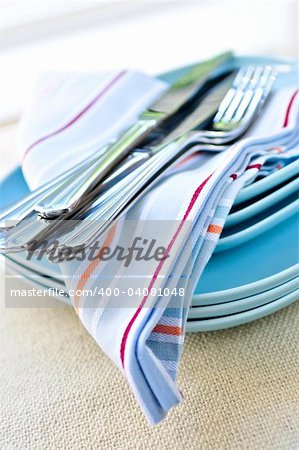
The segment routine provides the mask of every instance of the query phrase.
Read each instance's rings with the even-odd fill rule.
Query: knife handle
[[[81,162],[81,164],[68,170],[52,180],[42,185],[24,197],[16,203],[0,211],[0,230],[7,230],[14,227],[16,225],[30,214],[36,205],[51,194],[54,195],[54,194],[58,195],[62,187],[69,183],[69,181],[78,175],[82,169],[83,165]]]
[[[130,151],[135,146],[139,143],[148,132],[156,126],[157,120],[153,118],[139,120],[123,133],[118,140],[107,147],[105,153],[88,168],[78,176],[77,180],[66,187],[57,193],[48,197],[35,206],[35,211],[44,217],[53,219],[65,213],[71,212],[84,198],[84,196],[88,193],[111,172],[111,171]]]

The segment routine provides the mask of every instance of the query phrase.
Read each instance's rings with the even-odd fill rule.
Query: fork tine
[[[262,84],[263,90],[263,96],[266,100],[267,97],[270,93],[272,89],[274,83],[277,77],[277,74],[275,70],[270,66],[266,66],[264,72],[264,78],[261,84]]]
[[[253,117],[261,107],[269,95],[271,91],[273,85],[276,78],[276,75],[274,71],[271,67],[266,67],[263,71],[262,75],[261,75],[259,84],[255,89],[254,94],[244,113],[242,117],[243,122],[251,120]]]
[[[248,85],[250,85],[253,76],[254,76],[256,68],[252,66],[249,66],[246,71],[245,75],[242,80],[236,92],[234,97],[231,102],[225,113],[221,119],[221,123],[226,123],[230,122],[243,98],[245,90],[247,89]]]
[[[231,103],[235,95],[239,85],[241,85],[242,81],[245,78],[247,69],[246,67],[241,67],[243,68],[240,68],[234,80],[231,88],[230,88],[225,96],[222,101],[218,109],[218,111],[213,121],[215,123],[220,122],[227,109]]]
[[[259,66],[257,67],[256,67],[253,73],[247,89],[243,92],[243,97],[236,110],[234,114],[231,118],[230,120],[234,122],[235,123],[242,119],[243,116],[253,97],[257,88],[257,87],[261,81],[262,76],[263,72],[263,68]]]
[[[276,75],[271,66],[261,67],[262,66],[255,67],[251,66],[239,71],[234,83],[228,94],[224,99],[213,121],[214,128],[235,126],[239,122],[249,120],[253,117],[255,113],[262,105],[268,96],[272,88],[274,82],[276,78]]]

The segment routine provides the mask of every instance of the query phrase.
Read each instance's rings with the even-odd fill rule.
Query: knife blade
[[[198,64],[191,68],[169,87],[169,89],[144,111],[140,115],[137,121],[122,134],[117,141],[110,145],[96,163],[88,170],[88,174],[80,177],[77,181],[76,185],[69,189],[68,187],[57,195],[55,194],[49,198],[45,199],[35,206],[35,211],[45,218],[54,218],[74,210],[87,193],[89,192],[104,179],[115,166],[119,162],[135,147],[136,148],[154,129],[159,128],[182,109],[187,103],[191,101],[204,86],[214,71],[232,58],[232,52],[225,52],[207,61]]]
[[[86,204],[75,213],[66,215],[65,219],[72,220],[56,220],[47,227],[41,225],[40,229],[36,225],[31,230],[31,234],[22,233],[21,240],[23,245],[31,240],[34,245],[29,245],[32,251],[39,248],[39,243],[59,241],[59,247],[69,246],[73,247],[89,244],[95,234],[102,234],[109,225],[137,201],[165,171],[165,167],[170,167],[172,162],[177,162],[184,157],[185,134],[191,131],[195,126],[202,128],[217,111],[221,102],[231,85],[233,73],[224,80],[213,88],[196,107],[193,113],[184,120],[178,131],[175,130],[165,137],[158,147],[148,149],[148,156],[135,171],[130,173],[92,202],[91,198],[95,198],[94,194],[86,197]],[[178,138],[182,145],[182,153],[176,158],[167,160],[159,148],[166,147],[173,142],[176,147]],[[168,152],[172,154],[171,147]]]

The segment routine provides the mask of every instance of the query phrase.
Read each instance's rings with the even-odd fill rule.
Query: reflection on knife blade
[[[174,83],[170,87],[164,94],[147,109],[141,113],[136,123],[135,123],[121,135],[117,141],[110,145],[92,167],[88,169],[86,176],[81,177],[72,187],[66,186],[65,197],[59,193],[59,201],[55,207],[55,196],[49,200],[45,200],[36,206],[36,210],[44,216],[54,218],[74,209],[82,199],[89,192],[105,178],[111,171],[132,149],[137,147],[151,132],[159,127],[169,127],[170,120],[176,115],[180,115],[184,107],[200,93],[202,94],[206,88],[206,84],[214,72],[223,64],[231,59],[232,55],[229,51],[215,57],[203,63],[198,64],[189,70]]]
[[[52,241],[58,239],[61,246],[67,245],[81,233],[84,228],[88,234],[89,228],[99,227],[99,220],[106,229],[115,218],[124,213],[152,184],[177,158],[182,156],[184,152],[184,134],[195,128],[201,128],[210,121],[211,117],[216,113],[221,102],[231,85],[233,76],[229,76],[214,87],[198,105],[193,112],[181,123],[178,131],[176,130],[166,137],[157,147],[153,147],[147,150],[147,159],[143,160],[138,168],[123,178],[117,183],[113,184],[110,189],[105,189],[97,200],[92,202],[96,195],[96,191],[87,196],[83,207],[74,214],[69,214],[65,218],[70,220],[55,221],[46,228],[43,229],[38,235],[36,232],[32,238],[35,242]],[[181,153],[165,158],[161,149],[177,139],[183,137],[182,142]],[[89,235],[79,241],[87,243]],[[75,221],[79,218],[88,219],[81,222]]]

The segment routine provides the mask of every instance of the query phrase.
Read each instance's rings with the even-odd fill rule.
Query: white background
[[[246,1],[223,1],[171,2],[89,2],[66,1],[62,2],[45,0],[31,1],[24,0],[18,2],[1,0],[0,5],[0,122],[15,119],[19,115],[27,100],[39,74],[47,70],[99,70],[119,68],[137,68],[154,74],[207,57],[222,50],[231,49],[240,54],[263,54],[281,56],[296,56],[298,52],[298,34],[297,30],[298,14],[296,1]]]

